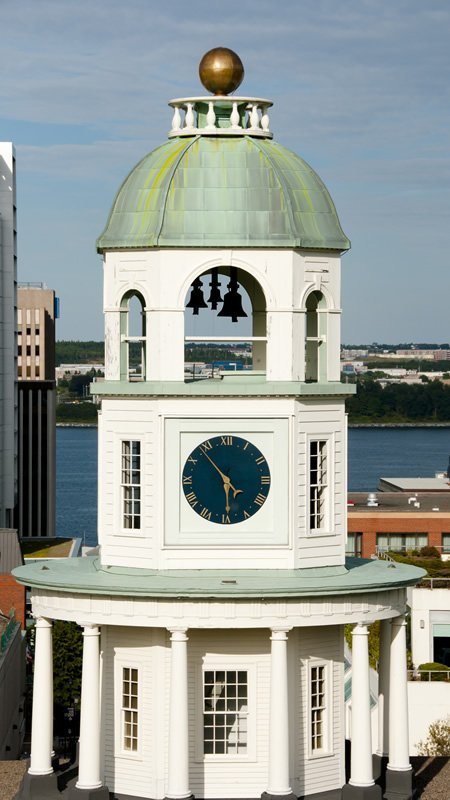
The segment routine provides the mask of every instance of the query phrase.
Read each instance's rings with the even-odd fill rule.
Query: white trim
[[[307,759],[315,759],[334,755],[333,726],[333,662],[327,660],[315,658],[307,659],[306,666],[307,696]],[[312,714],[313,710],[312,703],[312,669],[324,667],[324,678],[325,688],[324,692],[323,727],[323,737],[324,743],[323,747],[313,750],[312,743]]]
[[[143,517],[144,507],[145,463],[144,438],[131,431],[129,433],[123,432],[114,435],[113,458],[113,476],[114,485],[117,485],[118,491],[114,493],[114,515],[113,536],[124,536],[128,538],[142,538],[144,534],[144,521]],[[126,528],[124,525],[124,496],[122,480],[122,469],[123,443],[127,441],[130,442],[138,442],[140,446],[140,528]]]
[[[127,658],[126,654],[120,655],[114,654],[114,697],[115,701],[114,728],[114,753],[115,757],[141,761],[143,757],[143,709],[142,705],[143,683],[143,667],[141,663],[135,660]],[[138,697],[137,711],[138,721],[137,750],[133,751],[124,748],[123,716],[124,716],[123,701],[123,669],[137,669]]]
[[[335,433],[307,433],[306,438],[306,489],[305,518],[305,527],[308,537],[326,536],[335,535],[335,531],[332,525],[334,518],[335,470]],[[311,485],[311,442],[325,442],[325,453],[327,477],[327,481],[325,487],[325,499],[324,522],[321,528],[311,528],[310,519],[310,509],[311,499],[310,495]]]
[[[250,661],[248,657],[236,656],[217,656],[207,654],[204,658],[196,680],[196,700],[195,705],[197,718],[196,725],[195,760],[202,763],[256,762],[256,706],[256,692],[257,668],[258,657],[256,656]],[[203,727],[204,723],[203,704],[204,672],[209,671],[218,671],[220,670],[243,671],[247,672],[248,701],[247,722],[247,752],[243,754],[204,754],[204,738]]]

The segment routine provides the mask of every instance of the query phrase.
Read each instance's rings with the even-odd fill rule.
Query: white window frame
[[[332,490],[333,482],[332,477],[332,467],[334,463],[331,438],[326,435],[311,435],[307,437],[306,463],[307,471],[307,528],[309,535],[315,536],[327,534],[331,533],[330,528],[330,517]],[[319,481],[315,483],[312,482],[312,445],[323,445],[324,454],[323,459],[325,463],[325,475],[326,479],[324,480],[319,467],[317,470]],[[316,505],[318,495],[323,491],[323,510],[320,527],[312,526],[311,521],[313,514],[317,518],[317,511],[313,511],[312,507],[314,502],[313,491],[314,491]]]
[[[229,659],[225,662],[207,659],[199,669],[198,692],[198,700],[197,704],[198,714],[196,761],[205,763],[230,762],[256,762],[256,665],[240,659]],[[204,753],[204,674],[210,671],[230,671],[234,672],[245,671],[247,675],[247,710],[246,714],[247,722],[247,751],[243,753]]]
[[[138,536],[142,535],[143,509],[143,441],[139,438],[132,435],[120,438],[119,451],[120,491],[120,531],[128,536]],[[137,470],[139,474],[139,483],[134,484],[132,480],[128,482],[124,481],[124,459],[127,455],[124,451],[124,446],[127,442],[131,448],[128,457],[133,460],[134,455],[132,451],[133,445],[139,444],[139,469]],[[126,527],[125,522],[127,517],[126,506],[126,502],[130,502],[132,510],[139,502],[139,512],[137,515],[133,510],[130,515],[131,520],[139,517],[139,526]],[[139,500],[133,496],[135,488],[139,488]],[[130,498],[126,498],[126,493],[127,489],[132,491]],[[133,472],[132,462],[130,461],[129,473]]]
[[[308,707],[307,726],[308,758],[313,759],[325,757],[332,755],[334,751],[333,732],[333,662],[322,659],[314,659],[307,660],[307,689]],[[313,687],[313,675],[317,669],[322,669],[324,684],[323,699],[318,708],[314,702],[312,693]],[[313,726],[313,715],[317,716],[314,712],[322,710],[323,740],[323,745],[319,748],[313,747],[313,738],[315,734]]]
[[[114,671],[115,685],[115,706],[116,710],[115,721],[115,756],[133,760],[142,760],[142,754],[143,750],[142,739],[143,706],[142,702],[143,688],[143,672],[142,665],[134,660],[128,659],[124,656],[123,658],[115,659],[115,667]],[[123,691],[124,669],[137,670],[137,708],[132,710],[137,711],[137,750],[132,750],[125,748],[125,714],[128,709],[124,708],[123,697]]]

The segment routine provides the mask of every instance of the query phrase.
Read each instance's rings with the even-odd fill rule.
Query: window
[[[327,440],[311,440],[309,447],[309,523],[311,531],[323,530],[326,526],[326,507],[328,483],[327,456]]]
[[[248,674],[247,670],[206,670],[203,674],[203,742],[205,755],[246,755],[248,751]]]
[[[131,752],[137,752],[138,748],[138,672],[137,668],[127,667],[123,667],[122,672],[122,710],[121,714],[122,718],[122,745],[124,751]]]
[[[450,553],[450,533],[443,533],[442,536],[442,552],[445,553]]]
[[[355,533],[349,532],[347,537],[346,550],[346,555],[351,556],[358,557],[362,557],[362,533]]]
[[[122,440],[121,467],[122,503],[123,513],[123,527],[126,529],[140,529],[141,525],[141,442],[134,440]]]
[[[400,552],[404,552],[410,550],[419,550],[428,544],[428,535],[425,533],[406,533],[384,534],[377,533],[377,551],[385,552],[390,550]]]
[[[330,662],[311,660],[308,667],[309,700],[308,739],[310,757],[328,755],[332,752],[332,725],[331,702],[332,697],[330,676],[332,675]]]
[[[305,380],[308,382],[316,382],[327,379],[326,331],[327,327],[326,310],[326,302],[322,293],[318,291],[314,291],[308,297],[306,303],[306,329],[305,352]]]

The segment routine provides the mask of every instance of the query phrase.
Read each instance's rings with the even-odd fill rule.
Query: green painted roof
[[[409,565],[381,560],[347,559],[346,566],[296,569],[191,570],[153,570],[117,567],[102,567],[97,556],[72,559],[61,559],[27,565],[13,570],[13,574],[20,583],[35,588],[90,594],[140,596],[158,598],[203,598],[294,597],[314,595],[329,595],[372,592],[415,584],[426,574],[424,570]]]
[[[240,137],[197,136],[190,138],[174,138],[145,156],[130,173],[118,191],[105,229],[97,241],[97,250],[161,247],[277,247],[346,250],[351,246],[342,230],[330,194],[319,177],[306,162],[289,150],[273,141],[244,135]]]
[[[211,396],[218,397],[235,396],[258,397],[276,396],[289,397],[351,396],[356,393],[356,385],[337,382],[315,382],[311,383],[292,381],[266,381],[264,375],[252,380],[251,373],[244,373],[243,378],[248,376],[248,380],[239,380],[241,374],[233,372],[230,377],[224,376],[223,380],[211,379],[191,381],[134,381],[96,381],[90,384],[90,394],[101,396],[181,396],[185,397],[194,396]]]

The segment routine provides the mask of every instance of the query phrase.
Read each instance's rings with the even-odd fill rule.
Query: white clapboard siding
[[[165,771],[164,754],[167,750],[166,742],[160,740],[162,730],[161,721],[156,718],[165,714],[166,671],[167,633],[159,630],[119,627],[108,627],[102,639],[103,653],[103,684],[102,707],[104,762],[104,781],[111,791],[142,797],[165,797],[163,788]],[[139,712],[140,722],[139,733],[140,745],[138,754],[125,754],[120,751],[120,743],[116,740],[119,729],[116,702],[122,686],[114,687],[115,679],[120,673],[115,672],[115,661],[123,665],[137,666],[139,670]],[[164,702],[161,711],[161,698]]]
[[[270,631],[247,631],[238,632],[210,632],[193,631],[189,633],[189,672],[190,764],[191,790],[196,797],[219,798],[228,797],[232,798],[259,797],[267,788],[267,772],[269,717],[270,653]],[[253,699],[255,707],[250,710],[250,714],[256,714],[253,727],[256,739],[253,755],[243,760],[231,756],[206,759],[202,757],[202,720],[201,673],[203,665],[219,668],[228,664],[230,669],[248,668],[256,683]]]
[[[344,732],[343,661],[343,640],[342,629],[339,625],[319,628],[308,628],[298,629],[291,633],[292,645],[294,649],[299,685],[295,703],[295,760],[293,793],[302,796],[341,787],[344,782]],[[310,658],[320,659],[332,663],[333,681],[332,712],[332,754],[318,757],[309,757],[308,748],[308,670],[307,665]]]

